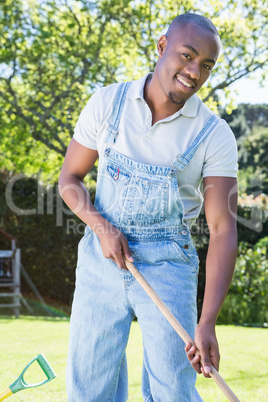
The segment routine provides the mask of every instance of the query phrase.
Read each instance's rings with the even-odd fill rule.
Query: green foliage
[[[18,210],[12,211],[5,198],[5,191],[11,178],[2,176],[0,183],[0,223],[3,228],[17,238],[22,254],[22,263],[43,297],[52,299],[70,306],[74,288],[77,247],[79,241],[83,234],[84,226],[63,204],[55,186],[45,187],[35,179],[21,177],[14,183],[12,191],[12,199]],[[264,235],[268,231],[267,208],[267,198],[264,198],[265,202],[258,203],[252,197],[241,198],[238,210],[238,238],[241,245],[233,283],[219,319],[220,323],[256,324],[264,322],[264,311],[268,303],[262,294],[267,288],[267,259],[266,252],[268,240]],[[205,281],[205,268],[206,256],[209,234],[204,215],[202,213],[193,230],[193,235],[200,259],[200,264],[198,298],[198,310],[200,315],[202,305]],[[253,213],[257,215],[263,226],[261,231],[250,229]],[[11,244],[0,236],[0,249],[9,249]],[[29,292],[28,284],[22,280],[22,293]],[[32,214],[25,214],[26,210],[33,210]]]
[[[0,183],[0,225],[18,240],[18,246],[21,250],[21,257],[23,265],[43,297],[54,299],[70,305],[74,288],[75,272],[77,253],[77,245],[83,234],[84,226],[75,215],[63,213],[69,210],[64,206],[58,193],[57,186],[45,188],[33,178],[22,178],[14,183],[12,191],[12,200],[17,210],[10,210],[10,202],[6,202],[5,193],[7,182],[3,177]],[[10,249],[10,242],[0,236],[0,249]],[[22,292],[28,293],[30,289],[22,277]]]
[[[267,171],[268,162],[268,105],[264,104],[256,105],[246,104],[242,104],[230,114],[225,111],[221,112],[221,117],[227,121],[231,128],[237,140],[239,169],[238,178],[239,189],[240,193],[254,194],[256,196],[261,193],[268,193],[268,169]]]
[[[266,252],[268,243],[268,238],[264,237],[268,232],[267,198],[268,186],[267,156],[268,152],[268,120],[267,115],[268,105],[250,105],[242,104],[229,115],[223,112],[222,117],[227,120],[237,139],[239,162],[238,182],[240,195],[238,209],[238,237],[240,246],[235,271],[230,290],[218,319],[218,323],[236,323],[246,325],[262,325],[268,320],[267,311],[268,304],[267,297],[267,273],[268,269]]]
[[[127,35],[128,17],[131,12],[130,1],[108,2],[47,1],[41,2],[33,0],[26,2],[16,0],[15,2],[7,1],[0,4],[0,29],[5,33],[0,39],[0,56],[1,77],[0,86],[0,110],[1,134],[0,163],[14,172],[24,171],[31,174],[40,172],[50,173],[51,178],[55,179],[73,132],[74,123],[90,95],[98,86],[110,84],[116,80],[116,74],[124,63],[124,49],[131,49]],[[131,58],[132,51],[126,52]]]
[[[12,198],[16,211],[10,209],[10,202],[5,199],[6,186],[11,183],[12,178],[2,176],[0,180],[0,225],[9,233],[16,237],[22,252],[22,263],[40,292],[43,296],[70,305],[74,288],[77,247],[79,241],[83,234],[84,224],[75,217],[63,203],[57,191],[57,186],[45,186],[37,179],[20,176],[14,183],[12,191]],[[268,230],[267,209],[267,204],[257,204],[252,199],[242,198],[238,210],[238,234],[239,242],[247,242],[249,249],[253,249]],[[200,316],[202,305],[205,281],[205,268],[206,256],[209,234],[204,215],[202,214],[192,231],[194,239],[200,258],[200,265],[198,299],[198,308]],[[249,226],[254,222],[253,215],[257,217],[256,222],[263,225],[262,230],[254,230]],[[11,244],[0,236],[0,249],[9,249]],[[29,292],[28,284],[22,281],[22,292]],[[29,215],[24,212],[33,210]]]
[[[215,111],[222,96],[230,97],[229,84],[256,70],[263,70],[267,61],[267,43],[264,39],[266,29],[267,9],[261,0],[252,1],[214,0],[199,1],[185,0],[178,2],[171,0],[98,0],[45,0],[41,2],[37,0],[5,0],[0,2],[0,122],[1,126],[0,165],[15,173],[23,171],[28,174],[43,172],[43,176],[52,181],[56,179],[76,122],[79,114],[88,99],[98,86],[107,85],[116,81],[137,78],[154,68],[157,59],[156,44],[158,37],[165,32],[171,20],[180,13],[189,12],[199,12],[212,19],[218,28],[222,39],[223,51],[209,84],[200,90],[200,95]],[[229,110],[233,106],[230,99]]]
[[[238,171],[238,182],[239,194],[246,194],[250,195],[251,194],[255,197],[262,193],[267,194],[268,192],[268,173],[267,169],[259,166],[253,165],[253,166],[249,164],[247,167]]]
[[[257,166],[260,168],[267,169],[268,163],[268,127],[256,126],[252,128],[251,135],[246,137],[240,146],[240,162],[241,168],[249,167],[249,165],[253,166]]]
[[[261,194],[254,198],[253,195],[242,194],[238,199],[237,220],[238,242],[240,244],[246,244],[249,249],[253,249],[260,240],[261,242],[263,238],[268,232],[268,196]],[[206,259],[209,240],[209,233],[204,212],[200,214],[200,215],[196,223],[192,228],[192,236],[199,255],[200,262],[198,282],[198,294],[197,299],[198,311],[199,317],[201,313],[204,293],[206,274],[205,275],[206,265]],[[226,315],[224,323],[241,323],[234,320],[231,320],[230,315]],[[224,317],[224,313],[221,313],[220,317]],[[231,300],[235,303],[234,299]]]
[[[225,109],[221,111],[221,116],[230,126],[237,140],[241,137],[247,137],[250,133],[253,128],[260,127],[268,127],[268,104],[239,104],[231,113],[227,113]]]
[[[218,323],[235,323],[245,325],[267,325],[268,319],[268,261],[267,257],[268,241],[268,237],[264,237],[255,244],[252,248],[246,243],[240,243],[239,251],[239,255],[237,259],[235,272],[228,295],[218,319]]]

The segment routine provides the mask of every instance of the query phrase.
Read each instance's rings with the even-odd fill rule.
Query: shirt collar
[[[128,91],[127,96],[128,98],[133,99],[140,99],[144,100],[144,87],[146,80],[149,75],[152,75],[152,73],[149,73],[135,81],[133,81]]]
[[[199,103],[200,101],[199,97],[195,94],[189,98],[181,109],[173,115],[179,116],[181,114],[187,117],[194,117],[197,115]],[[133,99],[140,99],[144,100],[144,87],[147,77],[153,73],[149,73],[137,80],[132,82],[132,84],[129,89],[127,95],[128,98]]]

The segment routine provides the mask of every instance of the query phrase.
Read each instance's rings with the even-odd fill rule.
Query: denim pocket
[[[87,239],[92,236],[94,232],[93,231],[89,226],[86,226],[85,229],[84,235],[82,239],[80,240]]]
[[[89,241],[91,237],[92,237],[94,233],[92,229],[88,226],[86,226],[85,230],[84,235],[80,240],[78,244],[78,254],[81,247],[85,246],[84,245],[85,241]]]
[[[172,243],[173,248],[177,251],[179,255],[186,263],[191,265],[195,270],[196,271],[198,271],[199,265],[199,259],[197,254],[194,248],[194,246],[190,246],[184,241],[186,240],[173,240]]]
[[[123,168],[118,164],[112,161],[107,161],[103,174],[101,171],[98,175],[98,181],[96,194],[95,199],[95,206],[100,213],[106,218],[110,221],[118,224],[119,223],[121,211],[123,207],[128,187],[132,174],[129,170]]]
[[[131,177],[131,173],[130,172],[126,170],[121,168],[120,166],[115,164],[110,163],[108,164],[107,165],[107,170],[113,180],[119,182],[125,182],[125,184],[129,181]]]
[[[146,226],[162,222],[167,219],[168,207],[168,181],[159,177],[154,177],[150,175],[149,177],[139,176],[133,176],[128,185],[128,189],[122,206],[122,210],[120,220],[120,224],[130,226]]]
[[[87,266],[88,264],[90,253],[90,244],[91,240],[93,237],[94,233],[92,229],[89,227],[87,225],[85,231],[84,235],[79,242],[78,247],[77,266],[76,270],[77,270],[82,266]]]

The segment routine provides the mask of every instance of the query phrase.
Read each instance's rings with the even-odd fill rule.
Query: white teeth
[[[189,84],[180,78],[181,77],[176,76],[179,81],[184,85],[187,87],[192,88],[192,85]]]

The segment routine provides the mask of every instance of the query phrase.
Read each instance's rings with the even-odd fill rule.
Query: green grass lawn
[[[68,342],[69,320],[65,318],[41,318],[21,316],[19,320],[1,316],[0,321],[0,343],[1,347],[0,362],[0,391],[9,386],[17,377],[28,362],[36,355],[43,352],[57,374],[57,378],[48,384],[38,388],[22,391],[10,397],[10,401],[67,401],[65,390],[65,372]],[[229,326],[217,326],[217,333],[221,351],[221,375],[237,395],[242,402],[268,401],[268,365],[267,330],[258,328],[248,328]],[[142,343],[140,330],[138,324],[134,321],[127,350],[129,371],[129,401],[142,401],[140,387],[140,383],[142,359]],[[227,400],[213,380],[198,376],[197,388],[205,402],[223,401]],[[29,376],[28,380],[36,379]],[[40,375],[40,369],[35,371]]]

